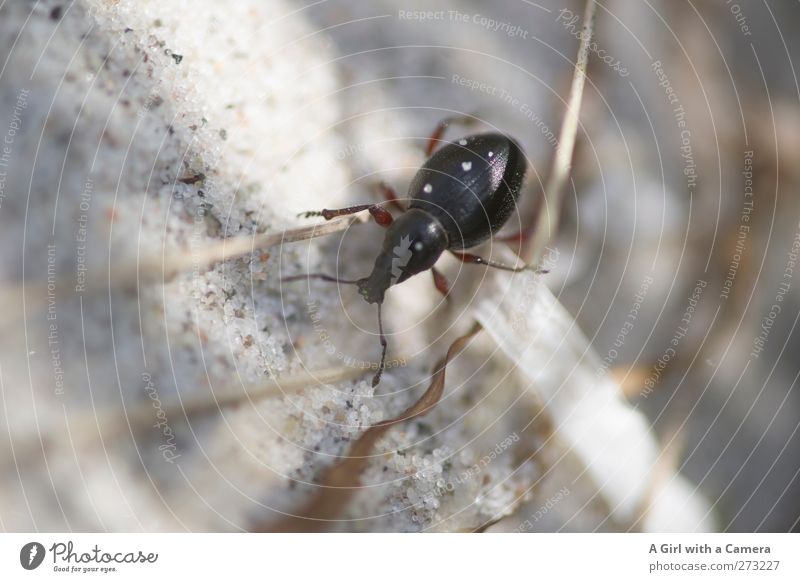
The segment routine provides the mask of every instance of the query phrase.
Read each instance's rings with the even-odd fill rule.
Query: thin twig
[[[340,367],[297,373],[283,378],[272,379],[262,382],[244,385],[238,389],[225,389],[190,395],[168,401],[156,401],[149,399],[125,407],[115,406],[88,412],[69,415],[70,439],[79,448],[93,442],[106,443],[117,438],[121,433],[129,431],[138,432],[152,427],[162,410],[165,417],[191,419],[217,413],[221,410],[235,405],[293,393],[310,387],[331,384],[364,375],[361,368]],[[10,462],[12,449],[15,457],[21,459],[37,457],[25,453],[61,439],[61,435],[54,431],[43,433],[39,430],[16,432],[7,439],[0,439],[0,467]]]
[[[553,239],[557,231],[566,183],[570,174],[579,120],[579,116],[586,76],[589,53],[589,48],[594,31],[594,23],[596,8],[596,0],[587,0],[583,17],[583,28],[565,117],[561,125],[558,144],[552,168],[544,189],[544,207],[537,217],[535,229],[528,245],[522,248],[522,256],[530,257],[529,263],[535,265],[539,263],[549,242]]]
[[[288,394],[314,386],[326,385],[355,378],[364,374],[361,368],[339,366],[315,371],[306,371],[282,378],[270,379],[263,382],[243,385],[241,389],[224,389],[211,392],[185,396],[178,400],[163,403],[162,408],[168,415],[185,415],[189,418],[216,412],[223,408],[268,397]],[[153,410],[152,402],[145,402],[125,411],[124,415],[128,417],[132,425],[137,424],[147,425],[152,422]],[[123,412],[115,408],[109,415],[111,419],[123,417]]]
[[[152,258],[148,261],[143,261],[140,266],[141,275],[162,275],[166,278],[179,272],[192,268],[204,268],[218,262],[246,255],[258,250],[284,244],[317,238],[346,230],[353,224],[367,222],[369,215],[367,211],[339,219],[291,229],[276,233],[265,233],[248,236],[235,237],[205,244],[201,248],[189,252],[168,255],[161,259]]]
[[[187,251],[165,253],[158,256],[149,256],[136,261],[103,267],[92,267],[93,277],[87,281],[81,290],[82,295],[107,290],[109,285],[115,288],[123,288],[147,281],[165,282],[180,272],[194,269],[200,271],[218,262],[247,255],[259,250],[287,243],[297,242],[334,234],[345,230],[354,224],[366,222],[369,217],[368,211],[343,218],[286,230],[281,232],[239,236],[205,243],[201,246]],[[46,304],[48,285],[47,281],[36,280],[0,286],[0,304],[8,305],[16,303],[25,294],[27,310],[42,310]],[[24,315],[21,310],[9,309],[0,314],[0,328],[13,324]],[[59,294],[69,294],[75,291],[75,281],[61,277],[54,282]]]

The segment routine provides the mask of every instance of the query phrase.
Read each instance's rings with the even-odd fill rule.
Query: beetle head
[[[387,289],[394,284],[400,283],[412,276],[431,268],[448,246],[447,235],[439,221],[425,211],[418,209],[410,209],[394,221],[387,230],[382,248],[376,260],[371,275],[357,282],[359,292],[368,303],[382,303]]]

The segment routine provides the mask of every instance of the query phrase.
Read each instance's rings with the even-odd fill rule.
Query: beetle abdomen
[[[487,133],[464,138],[440,148],[418,171],[409,188],[410,207],[425,210],[440,221],[449,237],[449,248],[455,249],[472,247],[493,236],[503,225],[512,213],[521,190],[526,168],[525,158],[519,146],[512,140],[500,134]]]

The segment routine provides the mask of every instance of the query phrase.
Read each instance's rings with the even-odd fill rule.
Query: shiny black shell
[[[450,249],[463,249],[477,245],[496,234],[513,212],[520,193],[526,169],[526,161],[521,149],[515,141],[501,134],[488,133],[466,137],[446,145],[433,154],[417,173],[409,186],[410,208],[422,209],[437,218],[447,232]]]

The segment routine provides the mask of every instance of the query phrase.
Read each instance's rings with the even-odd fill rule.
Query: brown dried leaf
[[[377,423],[366,430],[353,444],[347,456],[340,459],[323,474],[319,490],[305,507],[298,511],[296,515],[288,516],[277,523],[264,523],[256,525],[252,530],[259,532],[307,532],[323,530],[329,522],[335,520],[343,508],[360,486],[360,478],[377,441],[393,426],[413,419],[425,414],[438,404],[444,391],[446,366],[450,360],[463,350],[471,339],[482,327],[476,323],[468,333],[456,339],[449,348],[446,355],[438,361],[435,366],[430,385],[422,397],[397,417]]]

